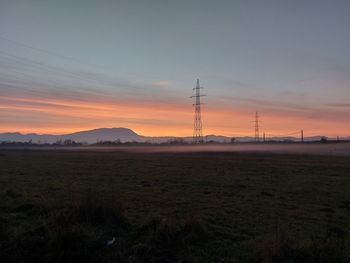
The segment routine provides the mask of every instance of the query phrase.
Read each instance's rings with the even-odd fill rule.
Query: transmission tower
[[[191,96],[191,98],[195,98],[195,103],[192,105],[195,106],[194,129],[193,127],[193,143],[199,144],[197,143],[203,143],[202,123],[201,116],[201,104],[200,97],[207,96],[205,95],[201,95],[199,90],[203,88],[201,86],[200,88],[199,79],[197,79],[197,83],[195,88],[192,89],[195,90],[195,95]]]
[[[304,132],[305,131],[301,130],[301,141],[303,144],[304,140]]]
[[[259,142],[260,141],[259,128],[259,116],[257,111],[255,114],[255,137],[254,135],[255,139],[255,142]]]

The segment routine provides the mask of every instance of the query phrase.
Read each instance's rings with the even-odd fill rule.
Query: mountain
[[[114,141],[119,139],[122,142],[129,142],[134,141],[141,142],[145,141],[145,137],[139,135],[130,129],[126,128],[99,128],[101,129],[88,130],[65,135],[62,136],[62,139],[70,139],[79,142],[83,142],[94,143],[100,141]]]
[[[119,139],[122,142],[131,142],[133,141],[142,142],[146,141],[146,137],[138,135],[130,129],[124,128],[102,128],[98,129],[84,131],[61,135],[37,134],[34,133],[30,134],[22,134],[17,132],[13,133],[0,133],[0,141],[11,142],[26,142],[31,140],[35,143],[52,143],[56,142],[60,140],[64,141],[69,139],[78,142],[95,143],[99,141],[114,141]]]
[[[119,139],[122,142],[142,142],[161,143],[176,140],[183,140],[187,142],[191,142],[193,137],[176,137],[172,136],[158,137],[150,137],[139,135],[132,130],[127,128],[101,128],[97,129],[77,132],[69,134],[58,135],[42,134],[37,134],[33,133],[29,134],[22,134],[17,132],[9,133],[0,133],[0,142],[27,142],[31,140],[34,143],[53,143],[62,140],[73,140],[77,142],[89,143],[89,144],[101,141],[115,141]],[[231,137],[216,135],[208,135],[204,137],[207,142],[211,141],[218,142],[231,142]],[[300,141],[300,139],[295,137],[274,137],[267,140],[280,141]],[[254,137],[236,137],[236,142],[247,142],[254,141]],[[319,141],[322,136],[315,136],[311,137],[304,138],[305,141]],[[350,137],[340,138],[349,141]]]

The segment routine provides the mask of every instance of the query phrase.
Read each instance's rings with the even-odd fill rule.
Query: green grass
[[[25,257],[25,262],[75,262],[80,259],[90,262],[348,262],[350,258],[350,157],[237,153],[151,153],[32,151],[1,151],[0,156],[0,236],[3,241],[0,247],[0,260],[19,262]],[[115,235],[118,243],[109,247],[104,244]]]

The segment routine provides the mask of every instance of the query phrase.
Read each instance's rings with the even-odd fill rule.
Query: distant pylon
[[[195,95],[191,96],[191,98],[195,98],[195,103],[192,105],[195,106],[194,129],[193,127],[193,143],[199,144],[197,143],[203,143],[202,121],[201,116],[201,104],[200,97],[205,96],[200,94],[200,89],[202,89],[202,87],[200,87],[199,80],[200,79],[197,79],[197,83],[195,88],[192,89],[195,90]]]
[[[259,128],[259,116],[257,111],[255,114],[255,134],[254,139],[255,137],[255,142],[259,142],[260,141]]]
[[[305,131],[301,130],[301,141],[303,144],[304,140],[304,132]]]

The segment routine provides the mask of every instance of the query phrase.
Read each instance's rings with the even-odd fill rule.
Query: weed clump
[[[0,237],[7,241],[0,244],[0,262],[32,262],[55,263],[64,262],[68,263],[79,262],[89,263],[94,262],[185,262],[191,254],[189,250],[206,239],[207,231],[203,224],[193,216],[181,218],[149,216],[143,223],[132,222],[127,218],[118,199],[114,197],[100,197],[94,192],[90,191],[80,198],[52,213],[45,214],[41,225],[11,238],[5,228],[0,227]],[[32,206],[26,205],[17,208],[22,211],[33,210]]]
[[[116,224],[125,225],[127,221],[126,217],[124,216],[124,212],[122,206],[115,197],[100,197],[97,193],[93,192],[89,192],[82,198],[73,204],[73,208],[70,215],[71,219],[81,224],[101,225],[102,224]]]
[[[182,219],[177,219],[170,217],[149,216],[141,225],[138,232],[139,238],[137,238],[143,242],[136,244],[133,248],[131,258],[133,258],[134,262],[186,262],[186,258],[191,256],[190,249],[195,246],[206,241],[208,232],[204,226],[199,220],[192,216],[189,216]]]
[[[273,263],[288,262],[322,263],[330,263],[334,262],[341,263],[350,262],[350,253],[347,247],[348,245],[345,238],[327,233],[329,234],[322,238],[311,238],[307,240],[297,241],[290,238],[285,232],[282,232],[277,234],[274,239],[268,239],[264,241],[261,248],[260,260],[256,260],[259,262]]]
[[[7,242],[1,242],[0,261],[5,262],[90,262],[99,262],[99,252],[105,248],[107,239],[111,236],[115,235],[117,231],[123,231],[123,228],[127,227],[128,223],[121,206],[117,199],[113,197],[105,197],[101,198],[95,193],[90,191],[78,199],[71,202],[73,203],[58,210],[48,214],[42,219],[41,225],[33,229],[12,237],[4,229],[0,228],[0,237]],[[36,208],[30,204],[25,204],[17,207],[17,211],[28,211]]]
[[[68,225],[66,226],[58,226],[55,228],[50,230],[50,232],[47,255],[48,262],[91,262],[95,255],[93,250],[91,250],[91,241],[89,236],[85,232],[79,225]]]
[[[15,199],[22,197],[22,195],[14,190],[10,189],[9,189],[5,191],[5,196],[8,197]]]

